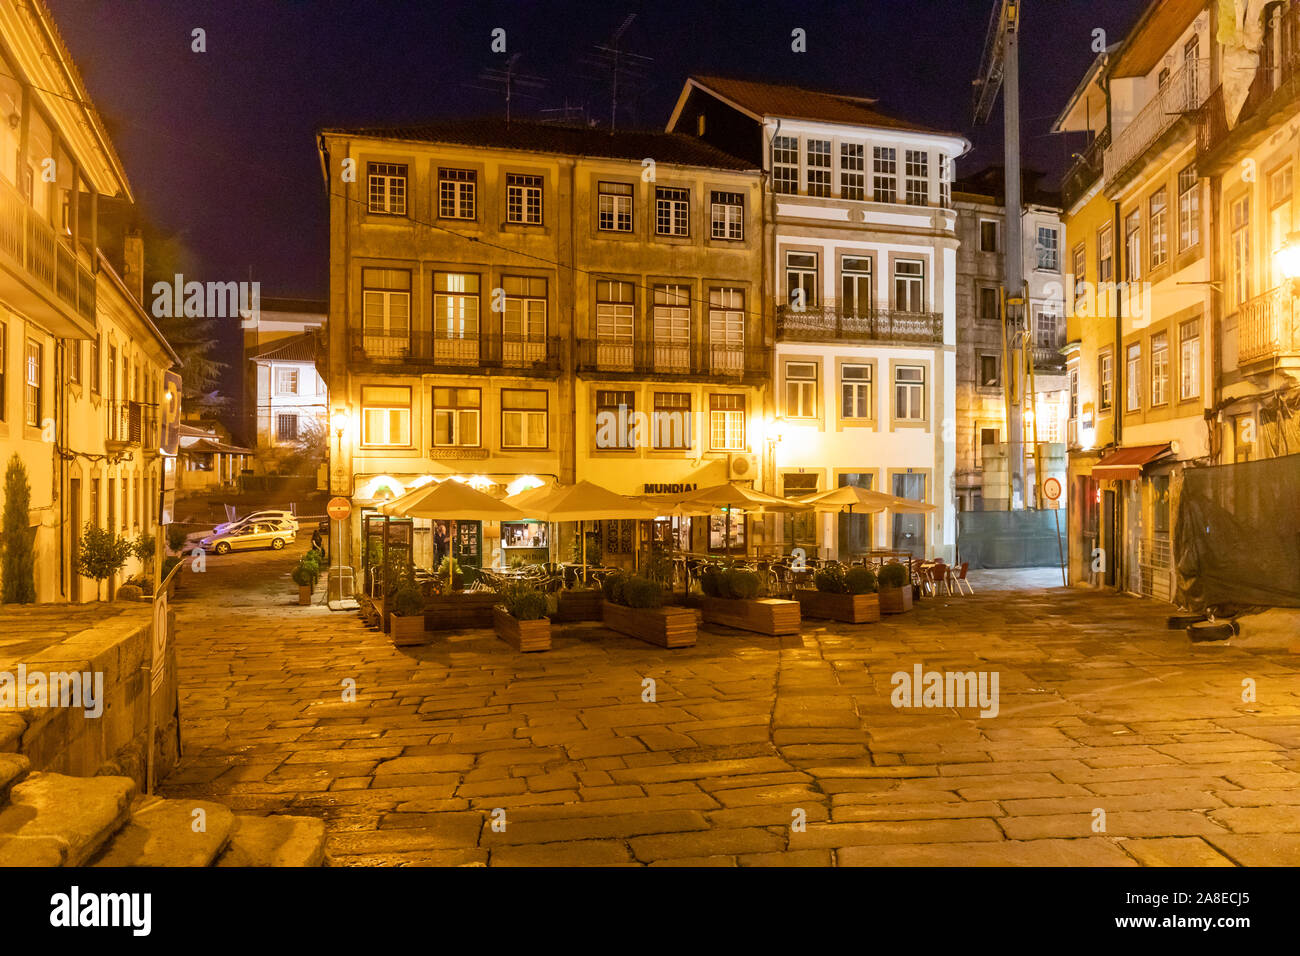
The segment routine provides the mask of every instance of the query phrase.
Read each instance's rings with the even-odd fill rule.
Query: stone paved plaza
[[[1300,654],[1213,644],[1195,645],[1165,626],[1166,604],[1061,588],[1053,570],[975,577],[976,595],[923,601],[911,613],[860,626],[807,622],[799,637],[774,638],[703,627],[694,648],[667,651],[591,625],[558,626],[550,653],[519,655],[488,630],[436,636],[426,647],[400,649],[349,613],[298,607],[287,573],[297,555],[265,552],[209,558],[206,575],[188,574],[177,602],[185,756],[160,789],[164,796],[216,798],[237,810],[317,815],[327,822],[332,865],[1296,865],[1300,858]],[[1000,685],[999,714],[981,719],[978,709],[894,708],[891,676],[920,664],[924,671],[996,672]],[[1255,701],[1242,701],[1245,680],[1254,681]],[[342,699],[347,681],[355,681],[355,702]],[[647,678],[654,681],[655,701],[643,701]]]

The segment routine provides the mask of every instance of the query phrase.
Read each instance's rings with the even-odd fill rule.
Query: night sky
[[[971,93],[993,0],[839,2],[754,0],[632,0],[611,4],[587,2],[359,2],[355,0],[47,0],[97,107],[106,118],[140,203],[163,230],[181,233],[198,257],[202,281],[259,280],[263,296],[325,297],[327,269],[326,204],[313,133],[323,125],[403,123],[428,118],[504,113],[504,96],[478,77],[485,69],[503,67],[507,56],[490,52],[491,30],[506,29],[508,54],[522,53],[517,69],[547,82],[515,102],[514,115],[540,117],[543,109],[583,105],[603,126],[609,123],[609,82],[597,65],[582,63],[633,13],[639,14],[623,37],[622,48],[653,59],[629,97],[620,97],[619,126],[663,127],[687,74],[717,73],[878,97],[881,110],[968,135],[976,149],[957,164],[959,177],[1001,159],[1001,106],[989,127],[971,129]],[[1112,43],[1134,22],[1146,0],[1028,0],[1023,4],[1021,49],[1022,139],[1025,164],[1047,171],[1046,185],[1055,186],[1077,139],[1049,134],[1050,125],[1093,57],[1092,30],[1102,27]],[[806,30],[807,53],[791,52],[791,30]],[[206,30],[206,53],[191,53],[191,30]]]

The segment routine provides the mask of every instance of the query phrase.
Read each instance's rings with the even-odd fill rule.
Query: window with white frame
[[[1152,269],[1161,265],[1168,259],[1167,196],[1167,190],[1163,186],[1150,196],[1148,203],[1150,231],[1150,253]]]
[[[689,236],[689,189],[664,187],[656,187],[656,231],[658,235],[680,237]]]
[[[745,399],[744,395],[728,394],[711,394],[710,399],[710,450],[721,451],[745,451]]]
[[[865,148],[864,144],[841,143],[840,172],[840,188],[841,198],[852,200],[864,200],[866,195]]]
[[[1250,197],[1246,195],[1230,204],[1230,258],[1231,304],[1238,307],[1251,298],[1250,215]]]
[[[635,447],[636,436],[635,421],[634,392],[629,390],[597,390],[596,395],[596,437],[598,447],[614,449],[630,449]]]
[[[547,281],[544,277],[502,276],[502,290],[504,294],[502,320],[503,360],[510,363],[538,361],[545,357],[547,329]]]
[[[916,422],[925,420],[925,367],[918,365],[897,365],[894,369],[894,420]]]
[[[924,312],[924,293],[925,273],[923,260],[895,259],[894,264],[894,308],[899,311],[910,312]]]
[[[1036,316],[1036,346],[1041,349],[1055,349],[1059,347],[1058,338],[1060,322],[1054,306],[1044,303],[1038,310]]]
[[[539,175],[529,175],[508,173],[506,177],[507,201],[507,221],[511,223],[538,225],[542,224],[543,177]]]
[[[363,347],[368,356],[402,356],[410,350],[410,319],[411,273],[406,269],[362,269],[363,325]]]
[[[1140,279],[1142,272],[1141,245],[1141,209],[1135,209],[1125,217],[1125,253],[1123,282],[1131,283]]]
[[[474,220],[476,216],[476,171],[462,169],[438,168],[438,189],[439,217],[446,219]]]
[[[799,185],[798,137],[778,135],[772,139],[772,172],[774,192],[781,194],[797,194]]]
[[[598,209],[597,226],[600,231],[621,232],[631,232],[633,227],[633,186],[627,183],[611,182],[599,182],[598,187]]]
[[[872,276],[872,261],[871,257],[853,256],[844,256],[841,262],[841,310],[844,315],[859,317],[868,316],[873,310],[874,298]]]
[[[655,285],[652,321],[653,335],[654,367],[658,370],[688,370],[690,366],[690,337],[691,315],[689,286],[682,284]]]
[[[906,203],[910,205],[929,205],[928,175],[929,155],[926,151],[914,150],[905,150],[905,171]]]
[[[1114,361],[1112,353],[1108,349],[1098,354],[1099,410],[1106,411],[1112,407],[1113,401],[1114,369]]]
[[[366,446],[409,446],[411,442],[411,395],[409,387],[384,386],[363,386],[361,390],[361,445]]]
[[[298,394],[299,376],[299,369],[291,367],[276,367],[276,392],[280,395],[294,395]]]
[[[818,263],[818,254],[814,252],[795,252],[791,251],[786,253],[786,278],[787,300],[793,310],[798,311],[816,306],[819,300]]]
[[[831,193],[831,144],[829,140],[808,139],[806,143],[807,181],[807,195],[817,197],[829,197]]]
[[[842,364],[840,368],[840,416],[845,419],[871,419],[875,417],[872,393],[872,378],[873,366],[866,364]]]
[[[652,433],[652,446],[657,449],[688,449],[692,447],[692,400],[690,392],[655,392],[653,400]]]
[[[1057,272],[1060,268],[1059,255],[1059,232],[1055,227],[1039,226],[1037,230],[1037,240],[1036,244],[1037,260],[1036,267],[1041,270]]]
[[[25,425],[38,428],[42,426],[43,402],[43,344],[29,338],[26,342],[24,361],[24,397]]]
[[[812,362],[787,361],[785,365],[786,394],[785,411],[786,418],[816,418],[818,414],[817,409],[817,364]]]
[[[897,203],[897,150],[893,147],[878,147],[873,147],[873,200],[882,203]]]
[[[477,339],[479,334],[480,298],[480,278],[479,274],[434,272],[434,339],[459,340]]]
[[[546,390],[501,389],[501,443],[503,448],[546,448],[548,444],[548,396]]]
[[[406,212],[407,181],[407,166],[403,164],[377,163],[369,163],[367,168],[368,184],[368,211],[373,214],[405,216]]]
[[[953,160],[941,153],[939,159],[939,177],[940,205],[944,208],[951,208],[951,194],[953,175]]]
[[[712,371],[737,372],[744,368],[745,333],[744,293],[740,288],[723,288],[709,289],[709,341]]]
[[[1077,368],[1072,368],[1069,373],[1069,407],[1068,418],[1072,421],[1078,418],[1079,414],[1079,373]]]
[[[1180,340],[1180,400],[1188,400],[1198,397],[1200,389],[1200,353],[1199,320],[1194,319],[1181,324],[1179,332]]]
[[[277,413],[276,438],[277,442],[295,442],[298,438],[298,415],[290,413]]]
[[[611,280],[598,280],[597,285],[597,360],[599,365],[630,365],[632,361],[633,331],[635,308],[635,289],[631,282]]]
[[[1195,164],[1190,164],[1178,173],[1179,229],[1179,252],[1186,251],[1199,243],[1199,226],[1200,222],[1199,205],[1200,189]]]
[[[1072,253],[1073,261],[1073,270],[1074,308],[1078,312],[1082,301],[1086,296],[1086,248],[1084,243],[1080,242],[1074,248]]]
[[[713,239],[739,241],[744,239],[744,194],[737,192],[711,191],[711,235]]]
[[[1268,249],[1274,253],[1283,246],[1292,230],[1292,214],[1293,168],[1291,164],[1287,165],[1271,174],[1269,178],[1269,194]],[[1286,278],[1279,267],[1277,255],[1270,255],[1268,259],[1273,280],[1268,287],[1274,288]]]
[[[1114,254],[1113,245],[1113,230],[1111,224],[1107,223],[1098,230],[1098,282],[1103,283],[1113,281]]]
[[[1127,347],[1125,380],[1126,390],[1126,411],[1131,412],[1141,410],[1141,383],[1142,375],[1141,346],[1137,342]]]
[[[1152,336],[1151,343],[1151,406],[1165,405],[1168,401],[1169,369],[1168,334],[1163,332]]]
[[[480,443],[481,405],[481,391],[477,388],[433,387],[432,392],[432,408],[433,426],[432,443],[434,447],[477,447]]]

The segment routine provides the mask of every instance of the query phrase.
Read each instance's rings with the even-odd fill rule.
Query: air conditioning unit
[[[733,454],[729,456],[728,473],[729,480],[753,480],[758,478],[758,456],[754,454]]]

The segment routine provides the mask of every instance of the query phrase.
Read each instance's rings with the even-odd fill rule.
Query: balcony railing
[[[797,310],[781,300],[777,302],[776,313],[777,339],[782,340],[816,341],[823,340],[873,341],[919,344],[934,344],[943,342],[943,317],[940,313],[893,310],[865,310],[843,301],[829,300]]]
[[[93,323],[95,315],[95,281],[93,273],[80,262],[70,244],[58,236],[54,228],[39,215],[8,182],[0,178],[0,256],[11,268],[30,277],[37,286],[85,320]]]
[[[418,330],[404,334],[378,333],[352,328],[349,332],[350,359],[351,363],[375,366],[413,366],[423,371],[436,370],[489,374],[505,371],[523,375],[554,375],[560,371],[558,338],[503,336],[497,333],[460,336],[450,335],[444,330]]]
[[[1253,298],[1242,304],[1236,311],[1238,366],[1246,366],[1259,362],[1300,358],[1300,331],[1297,327],[1296,299],[1289,286],[1281,286]]]
[[[1062,184],[1062,201],[1065,208],[1069,209],[1101,177],[1104,166],[1104,155],[1111,142],[1110,129],[1108,125],[1100,131],[1077,157],[1074,163],[1066,174]]]
[[[1108,188],[1138,164],[1152,147],[1185,116],[1198,111],[1211,91],[1208,59],[1197,59],[1189,62],[1169,77],[1152,98],[1114,138],[1104,157],[1105,182]]]
[[[702,343],[671,343],[667,345],[641,340],[611,342],[594,339],[578,340],[577,367],[580,373],[614,376],[629,375],[674,378],[716,377],[747,380],[759,379],[770,374],[770,350],[764,347]]]

